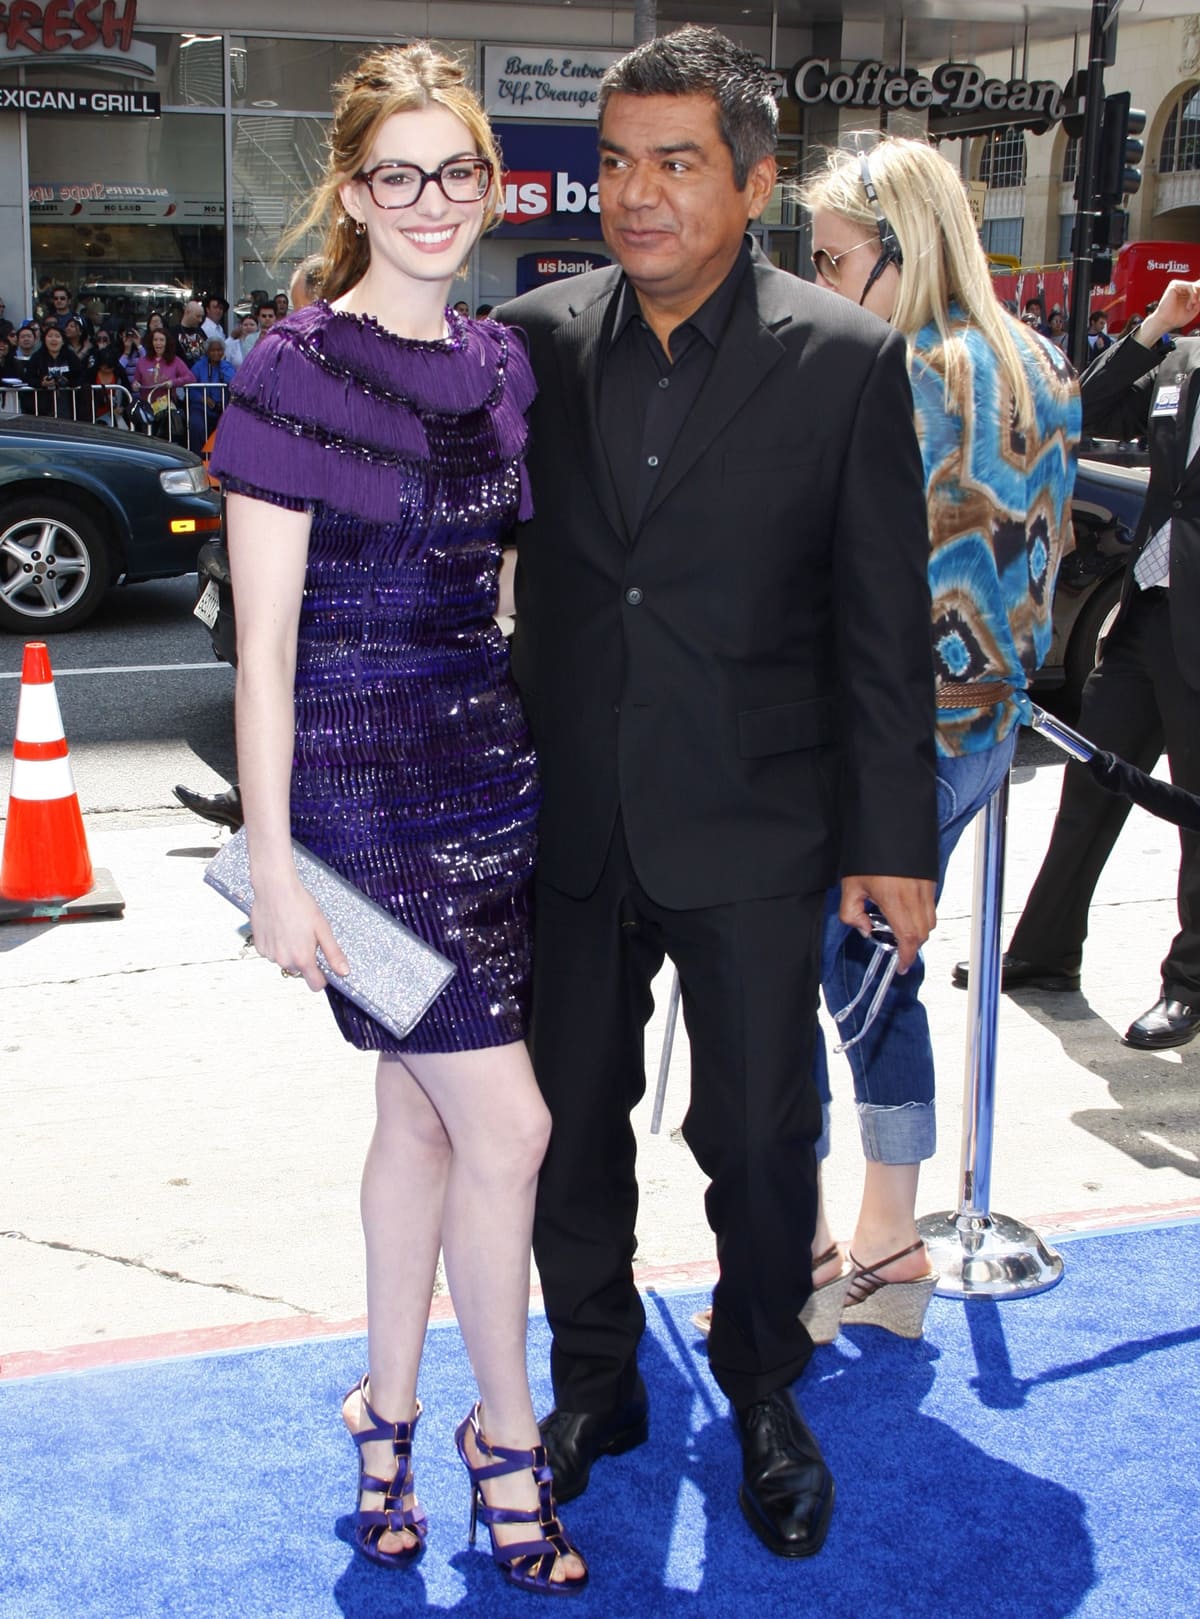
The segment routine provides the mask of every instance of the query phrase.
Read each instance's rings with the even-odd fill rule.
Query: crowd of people
[[[201,451],[210,439],[227,401],[228,385],[261,336],[292,308],[290,291],[260,297],[250,310],[230,321],[229,305],[218,295],[185,300],[168,309],[152,311],[143,327],[108,314],[96,300],[73,305],[69,289],[61,284],[46,289],[34,315],[14,325],[0,317],[0,410],[124,428],[144,429]],[[312,277],[313,265],[307,260],[296,275]]]

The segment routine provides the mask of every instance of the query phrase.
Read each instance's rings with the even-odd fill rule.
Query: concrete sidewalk
[[[81,1345],[76,1361],[123,1352],[117,1341],[150,1338],[136,1353],[250,1336],[292,1336],[361,1320],[365,1302],[356,1186],[372,1120],[372,1059],[344,1045],[323,1002],[246,949],[235,912],[200,881],[218,838],[181,811],[87,817],[93,861],[110,869],[128,904],[123,920],[1,927],[0,1091],[4,1109],[5,1173],[0,1235],[0,1353],[10,1374],[64,1362],[53,1353]],[[1082,995],[1002,997],[993,1207],[1048,1232],[1066,1227],[1200,1212],[1200,1045],[1155,1055],[1128,1050],[1117,1036],[1158,997],[1158,965],[1175,927],[1176,831],[1135,809],[1095,899]],[[696,1278],[712,1270],[712,1244],[702,1210],[703,1181],[677,1131],[687,1100],[687,1040],[679,1030],[662,1134],[649,1136],[649,1098],[639,1111],[642,1199],[639,1259],[647,1279]],[[968,953],[973,834],[955,856],[928,956],[927,999],[938,1061],[940,1151],[923,1175],[923,1211],[957,1203],[966,996],[949,985],[951,963]],[[1038,867],[1058,799],[1063,757],[1039,738],[1023,738],[1011,797],[1005,938]],[[836,1232],[851,1229],[861,1170],[847,1066],[834,1058],[835,1132],[826,1190]],[[651,1084],[658,1063],[667,980],[647,1040]]]

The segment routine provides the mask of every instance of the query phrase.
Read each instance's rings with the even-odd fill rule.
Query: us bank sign
[[[793,99],[808,107],[826,103],[835,107],[927,110],[931,129],[949,134],[1004,127],[1029,128],[1042,132],[1063,117],[1068,110],[1061,87],[1050,81],[1001,80],[988,77],[975,63],[945,62],[928,74],[895,68],[875,60],[835,66],[828,57],[798,60],[788,76],[788,91]]]

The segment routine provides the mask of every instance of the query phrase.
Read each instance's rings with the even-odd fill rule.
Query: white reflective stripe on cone
[[[64,757],[56,759],[31,761],[13,758],[10,797],[28,802],[53,800],[74,796],[75,788],[69,758]]]
[[[42,743],[64,739],[64,732],[60,709],[53,682],[21,685],[17,719],[16,740],[31,743]]]

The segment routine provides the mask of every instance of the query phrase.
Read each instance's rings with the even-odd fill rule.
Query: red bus
[[[1107,328],[1111,335],[1118,335],[1132,316],[1143,317],[1147,304],[1161,297],[1170,279],[1200,280],[1200,244],[1156,241],[1139,241],[1125,244],[1114,257],[1113,281],[1091,288],[1090,310],[1103,310],[1108,317]],[[1015,302],[1019,314],[1030,297],[1040,297],[1045,316],[1056,306],[1069,311],[1071,266],[1020,267],[1005,273],[993,273],[993,283],[998,297]],[[1196,330],[1197,322],[1187,329]]]

